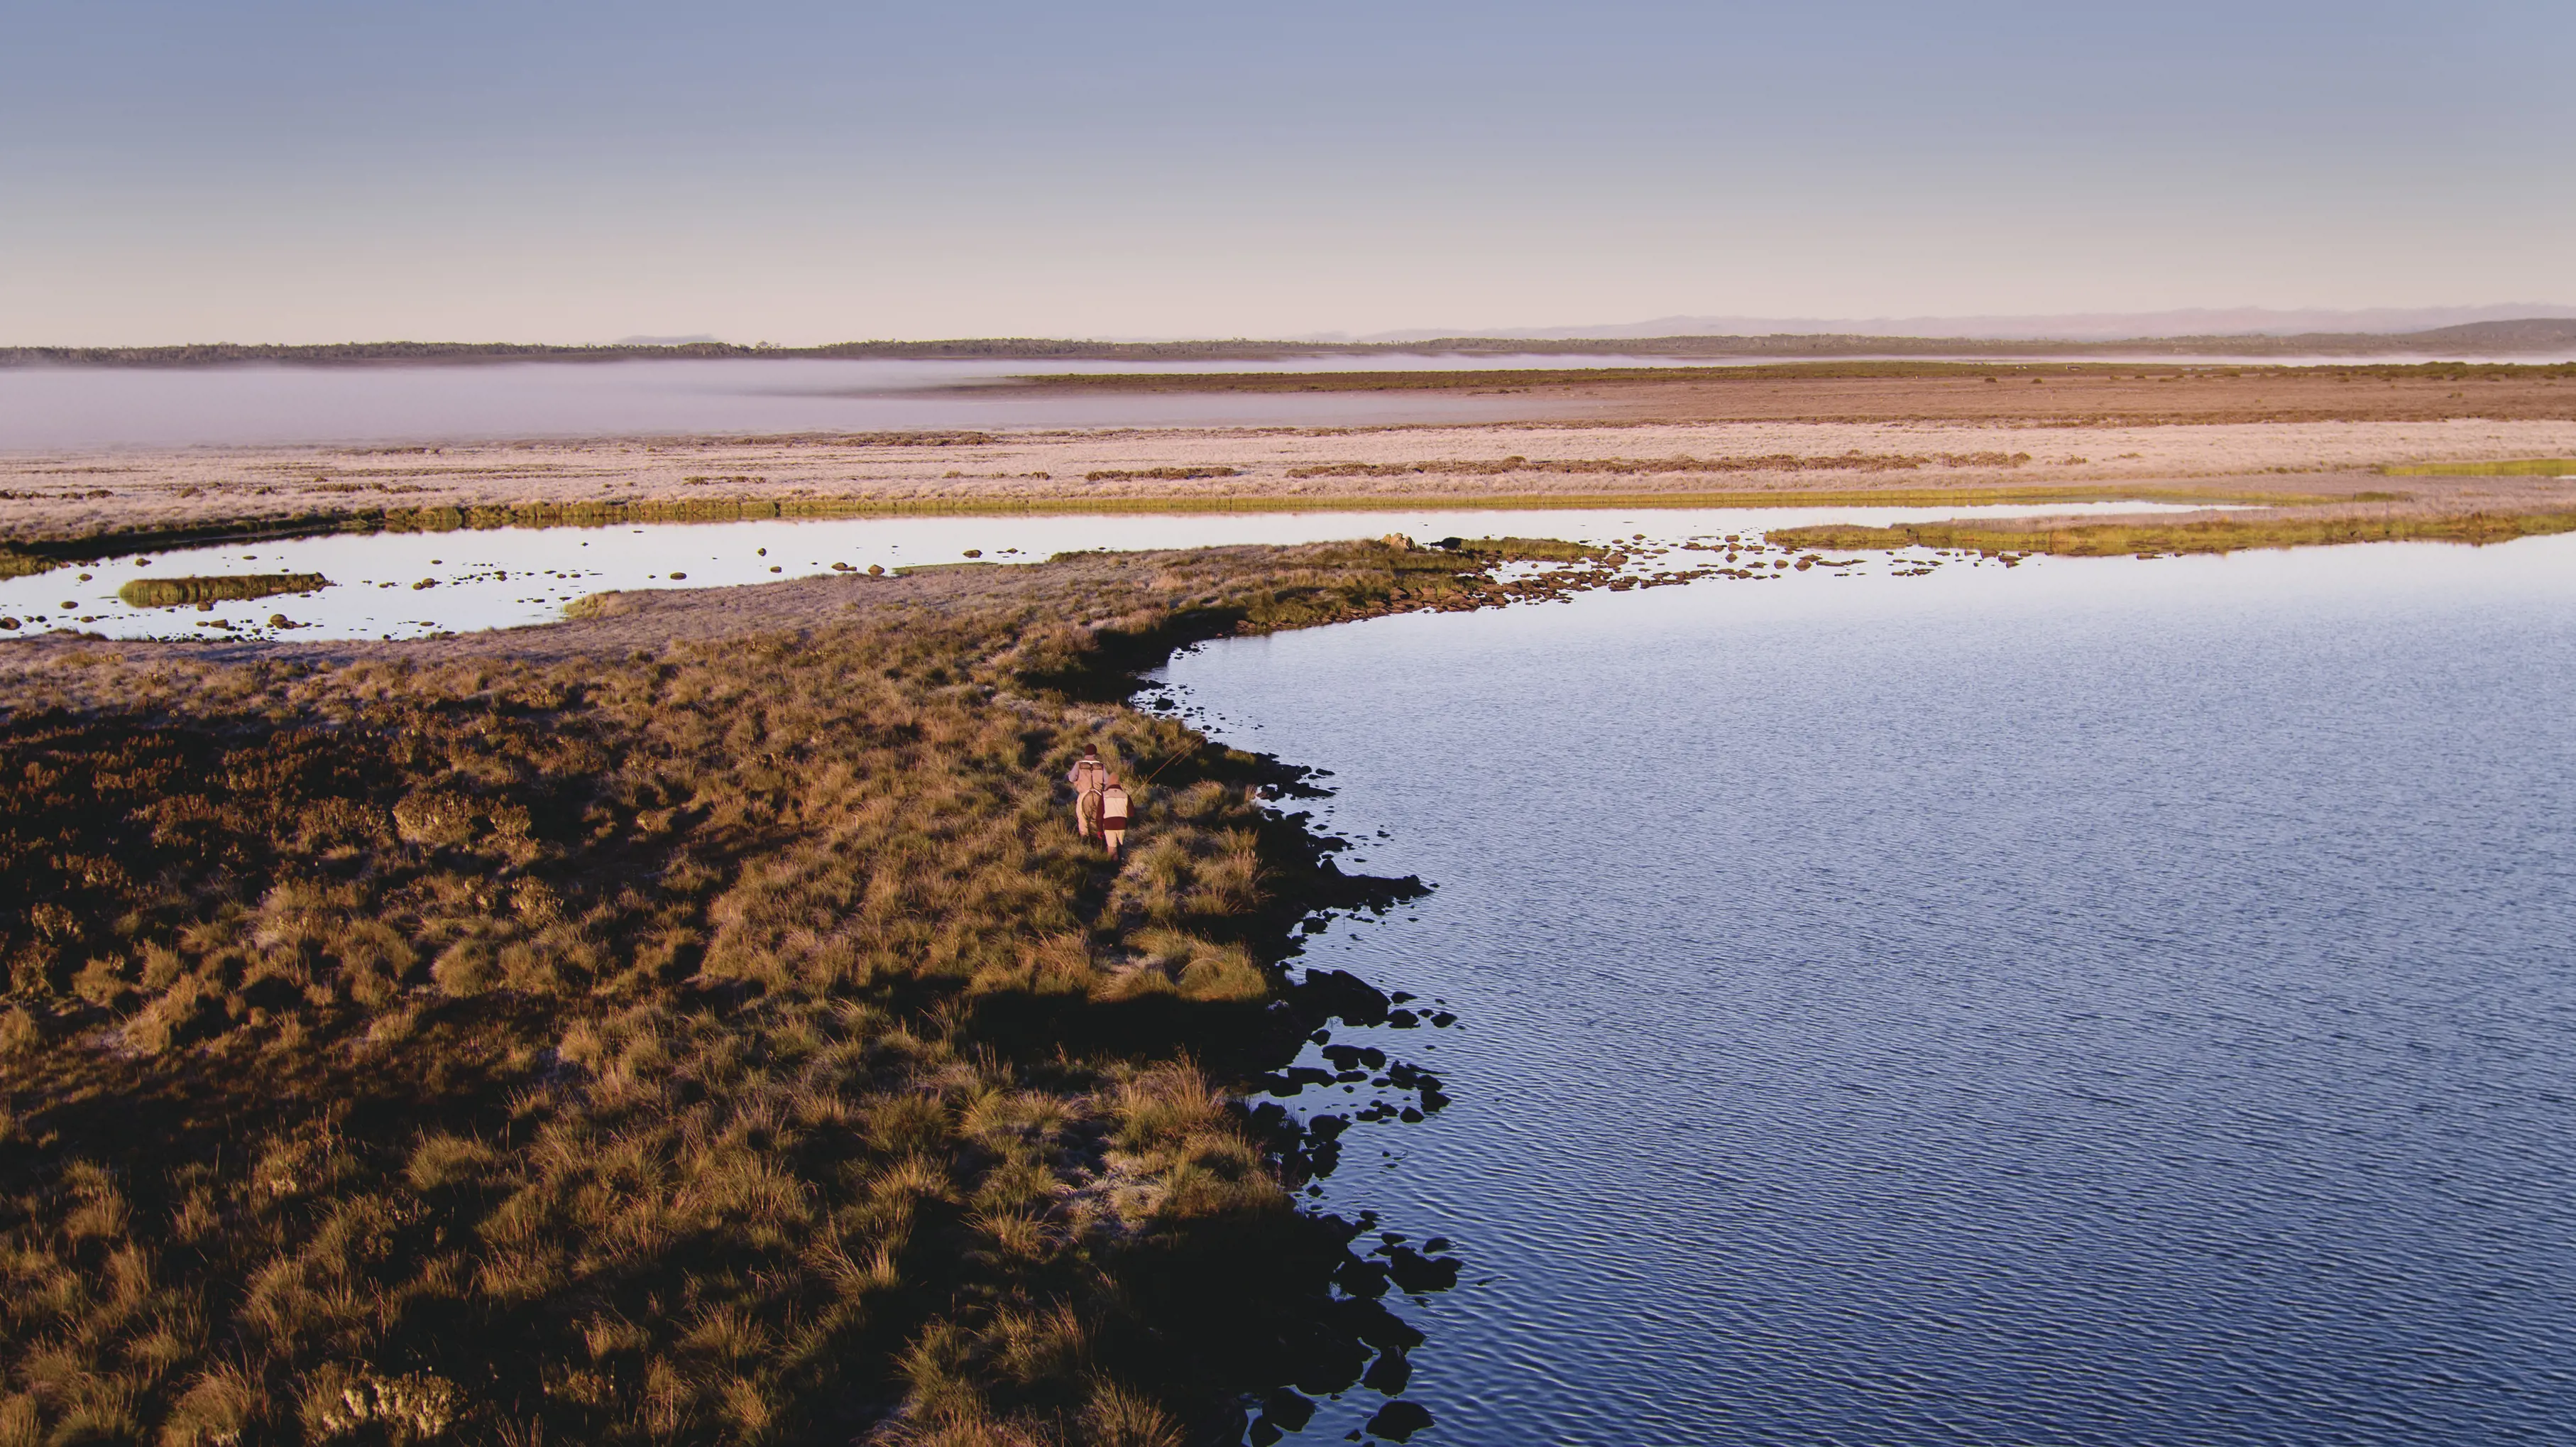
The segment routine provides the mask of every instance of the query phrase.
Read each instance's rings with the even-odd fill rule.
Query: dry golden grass
[[[1190,635],[1498,599],[1482,553],[1410,554],[1376,544],[1183,558],[1129,574],[1069,563],[942,607],[898,608],[831,626],[541,662],[499,655],[207,664],[62,652],[57,672],[20,672],[0,734],[0,1088],[0,1441],[751,1442],[823,1439],[1168,1445],[1241,1431],[1243,1403],[1292,1380],[1355,1382],[1368,1358],[1417,1339],[1372,1300],[1338,1293],[1353,1228],[1291,1209],[1303,1144],[1228,1088],[1284,1060],[1313,1016],[1273,1009],[1292,924],[1335,883],[1316,842],[1252,797],[1268,766],[1110,702],[1126,669]],[[1115,866],[1075,839],[1057,780],[1088,742],[1128,762],[1178,760],[1138,796],[1137,849]]]
[[[2155,522],[2070,523],[2040,527],[1955,523],[1871,527],[1828,525],[1776,530],[1766,536],[1778,547],[1848,549],[1957,548],[1992,553],[2043,553],[2083,556],[2219,553],[2249,549],[2391,541],[2438,541],[2485,544],[2576,530],[2576,512],[2432,514],[2392,512],[2384,517],[2363,516],[2228,518],[2169,523]]]

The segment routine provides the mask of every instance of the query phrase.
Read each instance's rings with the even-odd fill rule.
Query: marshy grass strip
[[[284,594],[310,593],[332,586],[327,577],[318,573],[136,578],[120,587],[117,597],[128,605],[138,607],[168,607],[207,602],[248,600]]]
[[[2400,476],[2561,476],[2576,475],[2576,458],[2538,458],[2518,460],[2392,465],[2381,468],[2383,475]]]
[[[1000,498],[929,499],[831,498],[552,503],[321,512],[253,521],[93,532],[57,538],[22,539],[0,547],[0,577],[23,576],[119,554],[168,551],[220,542],[272,541],[340,534],[606,527],[645,523],[718,523],[750,520],[946,516],[994,516],[1634,509],[1780,508],[1826,506],[1971,506],[2037,503],[2146,502],[2278,507],[2326,504],[2347,500],[2330,494],[2104,485],[2038,485],[1994,488],[1939,488],[1461,493],[1046,494]]]
[[[2099,523],[2038,529],[1973,523],[1940,523],[1878,527],[1827,525],[1782,529],[1766,534],[1770,541],[1782,547],[1844,550],[1925,548],[2086,556],[2187,554],[2382,541],[2442,541],[2478,545],[2576,531],[2576,511],[2526,514],[2471,514],[2458,516],[2231,519],[2173,523]]]

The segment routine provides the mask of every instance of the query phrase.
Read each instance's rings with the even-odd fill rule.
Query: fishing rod
[[[1169,757],[1141,782],[1136,786],[1140,789],[1149,784],[1162,772],[1181,759],[1197,752],[1195,748],[1185,748]]]

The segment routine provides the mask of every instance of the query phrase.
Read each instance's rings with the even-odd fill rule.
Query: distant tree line
[[[308,345],[208,343],[142,347],[0,347],[0,366],[196,367],[250,364],[328,365],[547,362],[760,358],[952,360],[1055,359],[1153,361],[1256,359],[1318,355],[1558,355],[1720,357],[2211,355],[2261,357],[2468,353],[2533,353],[2576,349],[2576,319],[2539,318],[2474,323],[2403,334],[2332,333],[2159,337],[2101,341],[1981,339],[1844,334],[1692,335],[1651,338],[1550,338],[1460,337],[1377,343],[1242,339],[1133,342],[1037,338],[854,341],[803,348],[711,342],[587,345],[391,341]]]

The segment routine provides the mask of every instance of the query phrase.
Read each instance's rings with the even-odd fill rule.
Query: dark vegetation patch
[[[1314,910],[1393,905],[1420,885],[1341,874],[1325,841],[1260,797],[1300,791],[1296,772],[1112,702],[1179,641],[1412,608],[1482,606],[1539,589],[1486,576],[1511,545],[1441,551],[1367,544],[1185,555],[1108,580],[1075,564],[1026,570],[1023,591],[855,613],[847,624],[558,661],[307,647],[244,664],[72,651],[18,679],[0,724],[0,1435],[14,1441],[910,1442],[1144,1444],[1231,1440],[1312,1411],[1306,1393],[1403,1387],[1418,1334],[1383,1303],[1455,1281],[1456,1260],[1362,1241],[1365,1225],[1295,1208],[1291,1191],[1332,1166],[1344,1117],[1296,1130],[1278,1105],[1244,1105],[1330,1019],[1391,1020],[1388,998],[1345,974],[1290,984],[1281,963]],[[1129,857],[1115,868],[1075,841],[1057,779],[1086,742],[1144,779]],[[1438,1079],[1394,1061],[1388,1079],[1433,1110]]]
[[[1088,471],[1084,480],[1091,482],[1118,480],[1192,480],[1240,476],[1239,469],[1223,466],[1162,466],[1146,469],[1112,469]]]
[[[1927,466],[2013,468],[2031,461],[2030,453],[1993,451],[1933,454],[1868,454],[1856,450],[1840,455],[1773,454],[1723,458],[1692,457],[1531,460],[1520,456],[1482,460],[1431,460],[1409,463],[1376,464],[1355,462],[1293,468],[1285,474],[1292,479],[1320,477],[1396,477],[1414,475],[1504,475],[1518,473],[1629,475],[1834,470],[1870,471],[1915,470]]]
[[[1850,360],[1738,365],[1315,372],[1037,374],[1013,379],[1025,384],[1059,390],[1161,393],[1264,393],[1450,391],[1480,392],[1550,387],[1627,387],[1877,379],[2034,379],[2080,375],[2175,377],[2321,375],[2328,369],[2312,367],[2216,367],[2125,362],[2025,364],[1923,360]],[[2343,380],[2494,381],[2562,380],[2576,377],[2576,363],[2434,363],[2341,365],[2330,369]]]
[[[2484,545],[2523,537],[2576,531],[2576,512],[2418,516],[2239,519],[2166,523],[2097,523],[2039,529],[1969,523],[1905,525],[1882,528],[1830,525],[1775,530],[1767,535],[1774,544],[1791,549],[1901,549],[1914,547],[2086,556],[2218,553],[2254,548],[2387,541],[2445,541]]]
[[[203,602],[253,599],[277,595],[312,592],[332,585],[321,574],[249,574],[233,576],[148,578],[129,581],[119,589],[119,600],[136,607],[161,607]]]

